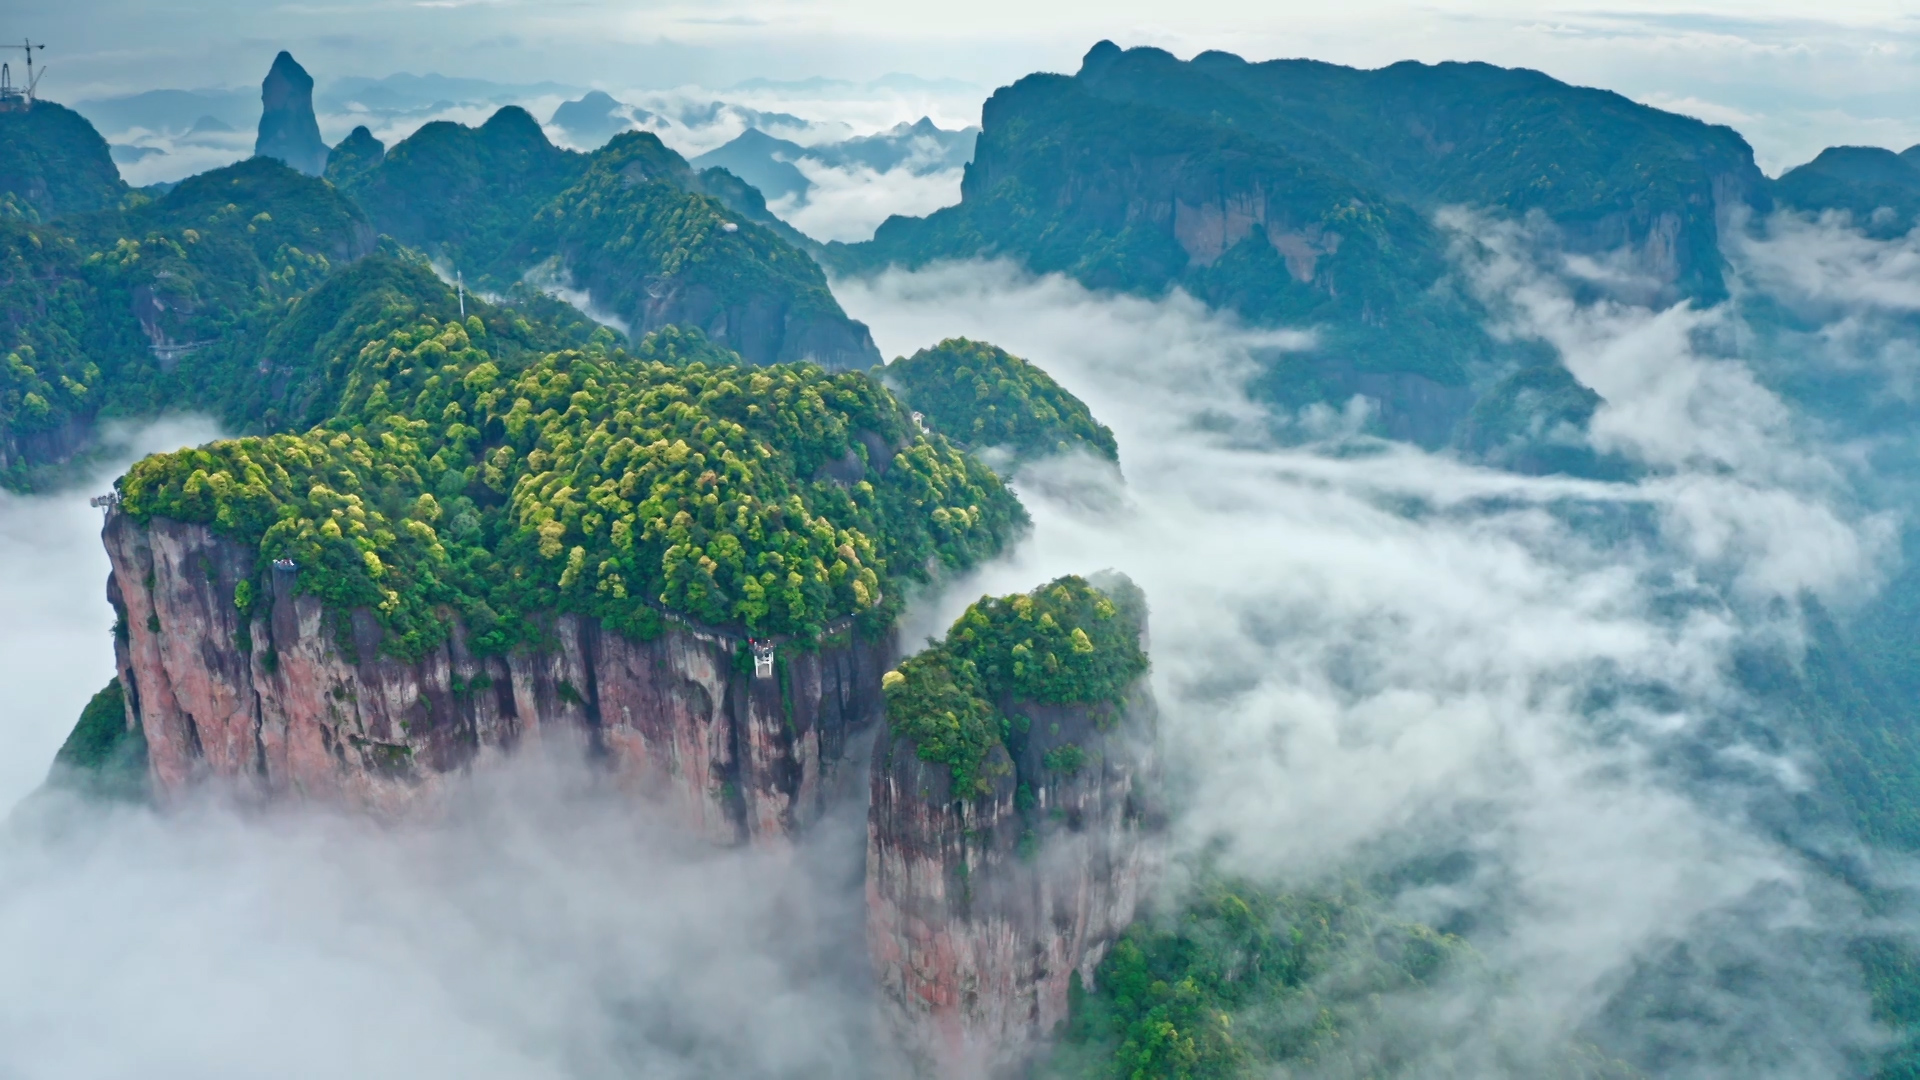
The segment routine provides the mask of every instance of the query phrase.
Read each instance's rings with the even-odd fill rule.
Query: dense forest
[[[1095,419],[1085,405],[1038,367],[989,343],[953,338],[894,361],[885,368],[884,380],[935,429],[960,445],[975,450],[998,448],[1011,452],[1015,462],[1064,453],[1080,446],[1112,462],[1119,458],[1113,433]]]
[[[1111,724],[1124,706],[1128,690],[1146,671],[1149,663],[1140,643],[1144,600],[1130,582],[1113,582],[1104,590],[1069,575],[1022,595],[981,599],[952,625],[944,641],[911,657],[884,678],[888,721],[895,734],[911,738],[921,759],[950,766],[956,793],[981,793],[992,787],[984,769],[994,747],[1015,747],[1025,733],[1025,720],[1013,706],[1017,702],[1091,706]],[[1077,764],[1063,756],[1047,765],[1068,772]]]
[[[686,336],[642,341],[643,360],[600,344],[546,354],[492,346],[486,314],[524,337],[524,320],[478,303],[465,322],[420,318],[364,344],[342,374],[335,415],[308,432],[229,440],[140,461],[120,483],[128,514],[202,522],[259,548],[262,564],[290,558],[299,566],[300,588],[341,607],[377,610],[395,656],[415,657],[444,638],[448,608],[462,616],[483,653],[537,640],[543,614],[578,610],[643,640],[659,633],[658,608],[761,635],[810,635],[841,616],[870,615],[876,629],[889,624],[903,599],[899,580],[923,580],[933,565],[960,570],[999,550],[1024,525],[1024,511],[992,473],[939,438],[914,432],[899,405],[869,376],[795,364],[753,369],[728,356],[721,363]]]
[[[0,479],[16,490],[46,481],[47,469],[83,450],[96,420],[189,409],[210,413],[234,431],[298,431],[332,414],[327,375],[376,313],[328,307],[356,290],[321,288],[383,245],[395,262],[415,263],[418,252],[491,288],[565,340],[580,341],[580,318],[521,283],[522,273],[541,265],[560,278],[578,278],[637,331],[685,327],[756,363],[816,360],[831,367],[866,366],[879,359],[864,328],[844,316],[817,266],[750,188],[714,169],[700,175],[651,136],[623,138],[593,156],[557,149],[524,111],[506,107],[480,128],[431,123],[389,150],[364,132],[343,143],[330,178],[308,177],[269,158],[256,158],[193,177],[163,192],[130,191],[119,179],[103,139],[78,115],[49,102],[29,112],[0,114],[0,144],[18,150],[0,216]],[[664,308],[650,298],[664,292],[678,299]]]

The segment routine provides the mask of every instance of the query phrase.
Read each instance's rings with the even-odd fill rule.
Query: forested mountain
[[[797,233],[771,217],[758,193],[720,169],[698,174],[650,135],[632,135],[591,157],[554,147],[524,109],[505,107],[479,128],[432,123],[389,150],[362,127],[334,150],[322,180],[264,156],[189,178],[157,198],[126,189],[101,139],[83,117],[45,101],[27,111],[0,113],[0,145],[15,151],[0,198],[0,254],[9,270],[1,282],[0,473],[12,487],[31,484],[37,469],[83,451],[96,418],[148,416],[181,409],[206,411],[236,432],[281,430],[315,423],[332,407],[339,354],[313,354],[340,346],[313,308],[364,318],[363,288],[420,308],[440,292],[412,247],[543,314],[540,326],[579,326],[580,317],[539,298],[519,280],[531,268],[574,283],[640,333],[685,325],[759,364],[812,358],[833,366],[862,366],[879,359],[865,328],[842,312]],[[381,233],[398,242],[376,268],[346,271],[375,250]],[[585,338],[569,328],[551,343]]]
[[[1872,235],[1883,237],[1903,235],[1912,228],[1920,209],[1920,146],[1897,154],[1884,148],[1843,146],[1828,148],[1810,162],[1785,172],[1773,187],[1776,197],[1784,205],[1812,211],[1843,210]]]
[[[1506,215],[1545,214],[1574,252],[1626,252],[1668,299],[1713,300],[1726,294],[1719,243],[1721,219],[1737,207],[1767,202],[1767,183],[1734,131],[1639,105],[1610,92],[1572,87],[1535,72],[1474,64],[1398,64],[1371,72],[1305,60],[1252,63],[1215,51],[1182,62],[1161,50],[1100,44],[1075,76],[1031,75],[990,97],[960,203],[923,219],[891,218],[869,243],[831,246],[829,259],[848,271],[970,257],[1010,256],[1037,272],[1063,271],[1096,288],[1155,294],[1175,286],[1265,325],[1314,326],[1321,334],[1310,379],[1274,377],[1261,388],[1271,400],[1290,403],[1362,393],[1380,402],[1385,432],[1430,443],[1448,440],[1479,394],[1481,373],[1527,365],[1487,337],[1479,305],[1458,291],[1447,256],[1451,238],[1431,216],[1441,206],[1464,205]]]
[[[768,363],[811,357],[831,366],[863,365],[879,360],[865,327],[846,318],[811,258],[791,242],[792,230],[774,226],[758,195],[721,172],[699,174],[649,132],[627,132],[589,156],[555,147],[525,110],[507,106],[477,129],[444,122],[430,124],[391,149],[377,166],[342,181],[382,230],[461,269],[475,283],[503,290],[537,266],[592,295],[594,302],[641,333],[676,324],[693,325],[753,362]]]
[[[1066,390],[1040,368],[989,343],[955,338],[894,361],[884,369],[883,378],[931,427],[963,447],[976,451],[998,450],[1017,463],[1082,449],[1111,461],[1117,461],[1117,444],[1111,431],[1093,417],[1084,402]]]
[[[157,201],[136,195],[119,208],[69,219],[60,226],[1,225],[16,273],[10,279],[5,317],[8,369],[0,374],[0,467],[13,484],[25,483],[34,464],[58,462],[81,449],[97,416],[152,416],[168,410],[202,409],[239,424],[275,422],[271,416],[244,414],[236,401],[272,368],[259,363],[261,342],[299,297],[374,248],[375,234],[360,209],[322,180],[306,177],[271,159],[259,158],[190,178]]]
[[[446,121],[431,122],[388,150],[379,166],[346,183],[345,190],[369,212],[381,231],[464,269],[476,282],[499,276],[503,281],[517,280],[517,272],[499,265],[523,224],[586,171],[586,156],[551,145],[535,119],[517,106],[503,107],[477,129]]]
[[[0,112],[0,161],[7,163],[0,171],[0,220],[50,221],[63,216],[103,209],[117,204],[129,191],[110,155],[108,144],[82,115],[53,102],[40,102],[31,110]]]

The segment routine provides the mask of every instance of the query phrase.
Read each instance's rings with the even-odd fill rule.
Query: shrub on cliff
[[[1112,432],[1093,417],[1085,404],[1038,367],[991,344],[956,337],[892,362],[883,375],[909,405],[922,412],[937,431],[968,448],[1004,447],[1019,459],[1033,459],[1083,446],[1110,461],[1117,461],[1117,447]]]
[[[1026,594],[981,598],[954,623],[945,640],[910,658],[882,679],[891,731],[914,741],[920,759],[950,766],[956,792],[964,796],[990,791],[991,779],[982,769],[993,747],[1015,740],[1017,722],[1008,712],[1015,702],[1090,706],[1099,717],[1116,718],[1131,685],[1148,670],[1148,659],[1139,642],[1145,601],[1131,584],[1117,577],[1106,592],[1075,576],[1066,576]]]
[[[639,361],[602,343],[518,360],[492,347],[486,322],[477,314],[462,322],[426,318],[363,346],[346,377],[336,418],[303,434],[232,440],[142,460],[120,482],[128,514],[195,521],[257,546],[262,560],[294,559],[301,588],[339,608],[370,607],[389,632],[384,649],[413,657],[445,639],[448,611],[460,615],[481,652],[538,640],[545,612],[577,611],[642,639],[659,632],[658,609],[760,635],[811,635],[841,616],[864,615],[886,624],[900,603],[899,579],[923,579],[937,566],[963,569],[996,552],[1026,521],[1017,501],[988,470],[936,436],[919,435],[891,395],[863,373],[829,373],[809,363],[768,367]],[[711,355],[696,334],[642,342],[643,355]]]
[[[148,797],[147,746],[143,730],[139,726],[128,727],[123,688],[117,676],[89,700],[70,734],[56,754],[48,784],[96,797],[138,801]]]

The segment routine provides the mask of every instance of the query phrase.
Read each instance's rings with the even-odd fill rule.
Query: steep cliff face
[[[909,1050],[941,1077],[981,1077],[1019,1066],[1068,1014],[1069,988],[1075,973],[1087,987],[1113,939],[1130,923],[1158,865],[1151,700],[1137,694],[1123,721],[1104,730],[1088,707],[1020,705],[1010,710],[1030,722],[1030,736],[1017,758],[998,746],[990,756],[991,794],[956,799],[951,769],[921,759],[911,738],[883,736],[872,762],[867,875],[869,938],[887,1009]]]
[[[948,636],[884,676],[889,726],[872,762],[867,869],[869,943],[886,1009],[906,1048],[932,1075],[963,1080],[1017,1071],[1067,1014],[1074,977],[1089,987],[1111,941],[1130,923],[1160,861],[1154,704],[1145,682],[1145,600],[1130,582],[1113,574],[1097,585],[1066,577],[1024,595],[982,599],[955,623]]]
[[[312,99],[314,80],[286,51],[280,51],[262,85],[262,112],[255,148],[256,156],[275,158],[308,175],[319,176],[325,171],[329,150],[320,135]]]
[[[736,662],[736,639],[674,622],[655,641],[635,642],[578,617],[556,618],[549,648],[503,656],[474,656],[457,624],[448,642],[410,664],[379,656],[379,627],[368,612],[331,613],[315,598],[295,593],[293,572],[270,570],[271,591],[241,608],[242,583],[256,580],[253,549],[215,536],[207,527],[155,518],[147,528],[115,512],[102,533],[113,568],[109,591],[125,627],[116,651],[130,719],[146,732],[154,794],[164,803],[209,780],[258,801],[314,800],[390,814],[431,812],[450,777],[521,746],[550,736],[578,740],[626,786],[670,805],[689,826],[719,843],[778,841],[816,817],[830,799],[859,783],[866,738],[881,714],[879,683],[890,648],[842,633],[810,651],[781,647],[774,676],[762,678]]]

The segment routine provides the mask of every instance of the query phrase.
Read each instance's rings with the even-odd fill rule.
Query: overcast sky
[[[627,88],[696,84],[720,88],[753,76],[788,79],[821,75],[861,80],[896,71],[974,81],[987,90],[1034,70],[1072,70],[1093,41],[1161,45],[1183,56],[1218,47],[1256,59],[1303,56],[1368,67],[1400,60],[1476,60],[1538,68],[1567,81],[1613,88],[1640,100],[1732,124],[1756,144],[1762,165],[1776,171],[1835,141],[1903,147],[1920,140],[1911,102],[1920,100],[1920,21],[1910,4],[1840,0],[1820,4],[1715,0],[1687,5],[1452,0],[1417,5],[1378,0],[1300,3],[1247,0],[980,0],[958,5],[902,4],[892,0],[306,0],[286,4],[235,0],[68,0],[29,5],[19,0],[0,31],[48,41],[47,96],[70,101],[120,90],[254,84],[278,47],[290,48],[320,80],[408,71]]]

